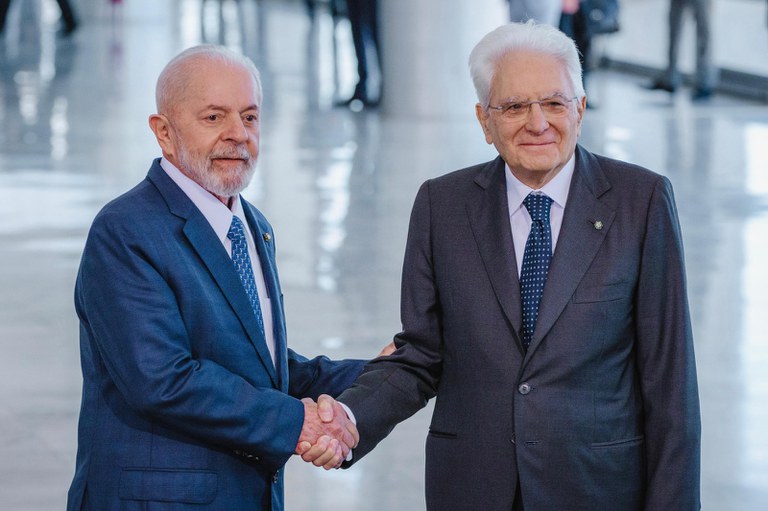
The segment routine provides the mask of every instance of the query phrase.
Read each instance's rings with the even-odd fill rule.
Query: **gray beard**
[[[255,159],[244,149],[234,149],[230,151],[222,152],[204,157],[198,158],[181,145],[179,158],[183,171],[192,179],[209,192],[219,197],[232,197],[237,195],[248,186],[255,172]],[[245,171],[238,171],[237,175],[230,176],[230,179],[223,179],[212,170],[212,159],[218,157],[245,156],[249,157]]]

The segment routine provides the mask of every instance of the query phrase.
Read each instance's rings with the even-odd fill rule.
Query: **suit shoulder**
[[[660,198],[672,204],[674,195],[672,184],[668,178],[658,173],[639,165],[591,153],[584,153],[587,160],[586,165],[585,182],[594,195],[616,209],[627,209],[639,214],[637,209],[653,203]]]
[[[473,165],[461,169],[455,170],[429,180],[430,181],[438,184],[463,182],[467,181],[471,182],[479,175],[486,171],[489,166],[493,166],[496,162],[496,160],[491,160],[491,161]]]
[[[474,189],[479,181],[483,182],[489,180],[491,175],[499,164],[497,159],[491,161],[474,165],[453,171],[428,180],[422,185],[422,188],[428,188],[430,193],[437,193],[435,194],[448,193],[453,194],[462,190]]]
[[[164,203],[158,189],[147,179],[145,179],[131,189],[111,200],[101,208],[94,219],[93,226],[108,224],[113,225],[146,227],[146,222],[157,216],[162,209]]]
[[[656,172],[642,166],[624,161],[597,154],[592,154],[609,180],[613,185],[638,186],[649,186],[653,187],[662,182],[668,182],[668,178]]]

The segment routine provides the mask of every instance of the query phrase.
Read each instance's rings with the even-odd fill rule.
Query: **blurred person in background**
[[[617,32],[620,28],[619,21],[619,5],[617,0],[562,0],[563,10],[559,26],[560,30],[573,39],[579,52],[584,85],[588,89],[589,75],[596,65],[592,52],[593,40],[595,36]],[[590,100],[587,104],[587,108],[595,108],[594,100]]]
[[[711,27],[712,0],[670,0],[668,22],[668,62],[664,75],[646,86],[652,90],[661,90],[671,93],[675,92],[682,84],[682,76],[678,66],[679,49],[683,28],[683,18],[685,11],[691,10],[696,26],[695,73],[691,100],[698,101],[706,100],[711,97],[717,78],[717,73],[712,60]]]
[[[547,24],[558,28],[563,6],[563,0],[509,0],[510,18],[511,22],[524,22],[531,19],[539,23]]]
[[[56,0],[61,12],[61,21],[62,25],[59,32],[64,36],[69,36],[76,30],[78,23],[75,14],[68,0]],[[0,34],[4,31],[5,24],[8,11],[9,11],[11,0],[0,0]]]
[[[347,15],[350,23],[355,54],[357,62],[357,71],[358,79],[352,96],[337,103],[340,106],[351,106],[374,107],[378,105],[381,93],[380,87],[374,89],[370,80],[372,65],[381,73],[381,59],[379,37],[378,0],[346,0],[345,3]]]
[[[560,30],[573,39],[579,52],[579,57],[582,67],[582,76],[586,87],[588,75],[591,70],[591,62],[592,35],[589,29],[587,14],[587,9],[581,8],[586,2],[583,0],[562,0],[563,9],[559,25]],[[593,107],[592,100],[586,104],[588,108]]]

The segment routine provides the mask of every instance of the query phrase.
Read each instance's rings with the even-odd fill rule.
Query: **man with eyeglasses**
[[[402,331],[396,337],[397,351],[390,358],[371,361],[353,386],[338,398],[355,416],[360,437],[352,462],[362,458],[398,424],[437,397],[426,445],[426,501],[428,510],[623,511],[698,510],[700,506],[700,415],[692,337],[687,300],[681,235],[670,180],[646,169],[592,153],[577,144],[586,104],[577,51],[571,39],[548,25],[512,23],[488,33],[471,52],[469,65],[479,100],[475,110],[486,140],[500,152],[497,159],[426,181],[419,190],[412,213],[402,279]]]

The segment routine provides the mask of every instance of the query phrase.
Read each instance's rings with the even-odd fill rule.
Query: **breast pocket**
[[[632,290],[631,285],[626,282],[617,282],[617,283],[595,286],[583,287],[579,287],[574,294],[573,299],[573,303],[586,303],[605,302],[619,300],[631,297]]]

